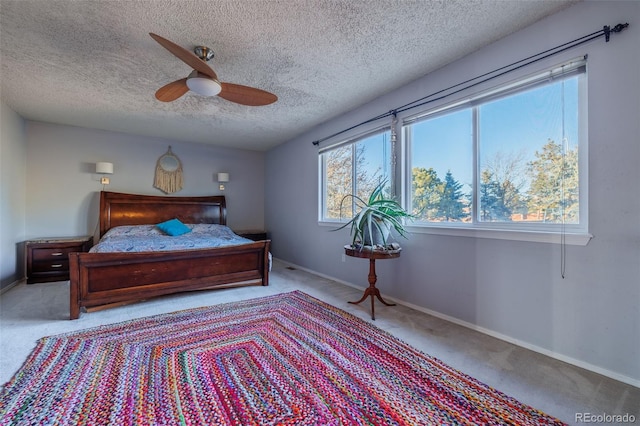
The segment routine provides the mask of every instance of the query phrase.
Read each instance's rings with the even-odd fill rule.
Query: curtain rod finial
[[[630,25],[627,23],[624,24],[620,23],[619,23],[612,29],[608,26],[605,25],[603,28],[604,33],[606,42],[609,42],[611,32],[619,33]]]

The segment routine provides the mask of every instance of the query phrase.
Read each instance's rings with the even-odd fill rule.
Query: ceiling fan
[[[278,100],[277,96],[264,90],[237,84],[220,82],[212,68],[206,62],[214,56],[212,50],[204,46],[196,46],[193,53],[182,47],[164,38],[153,33],[149,33],[153,39],[193,69],[189,76],[170,83],[158,89],[155,95],[158,100],[165,102],[170,102],[179,98],[190,90],[204,96],[218,96],[232,102],[249,106],[261,106],[270,104]]]

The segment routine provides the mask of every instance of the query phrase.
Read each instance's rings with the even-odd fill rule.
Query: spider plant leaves
[[[387,237],[392,229],[402,237],[407,238],[407,232],[402,221],[405,218],[410,219],[414,216],[405,211],[402,207],[396,200],[389,198],[385,198],[383,190],[387,182],[386,180],[380,182],[372,191],[366,201],[357,195],[349,194],[343,197],[340,204],[340,212],[346,199],[352,199],[358,210],[356,214],[347,222],[334,230],[338,230],[349,227],[352,238],[352,245],[359,243],[364,244],[368,235],[370,240],[376,231],[381,235],[383,246],[387,246]]]

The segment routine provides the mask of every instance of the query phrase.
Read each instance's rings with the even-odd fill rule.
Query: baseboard
[[[21,279],[14,281],[6,286],[0,289],[0,295],[4,294],[6,292],[10,289],[25,281],[24,277],[23,279]]]
[[[640,388],[640,380],[635,379],[574,358],[529,343],[497,332],[457,318],[392,297],[385,294],[383,298],[413,309],[490,336],[510,343],[515,345],[567,363],[635,387]],[[364,290],[365,287],[357,285],[286,261],[277,258],[279,262],[332,281],[357,289]]]

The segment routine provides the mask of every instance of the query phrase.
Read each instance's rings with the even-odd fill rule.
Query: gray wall
[[[234,229],[264,228],[264,153],[215,147],[207,145],[136,136],[120,133],[27,121],[26,132],[27,173],[26,186],[26,238],[64,236],[93,235],[98,222],[99,192],[102,188],[95,170],[95,162],[106,161],[114,164],[114,174],[109,176],[111,181],[105,190],[141,194],[166,195],[159,190],[152,187],[157,159],[167,151],[169,144],[183,164],[184,188],[172,195],[178,196],[219,194],[216,172],[229,172],[230,178],[225,191],[228,213],[228,225]]]
[[[24,120],[10,108],[3,103],[0,103],[0,290],[22,278],[21,265],[24,259],[16,245],[25,238],[25,195],[26,157]]]
[[[94,235],[98,225],[99,192],[102,188],[94,164],[100,160],[114,163],[114,174],[110,175],[111,183],[105,189],[111,191],[157,195],[165,195],[152,186],[157,158],[166,152],[169,145],[182,162],[184,173],[184,189],[172,195],[226,195],[228,215],[228,226],[237,229],[264,229],[264,152],[238,150],[157,138],[148,138],[118,133],[24,120],[3,103],[1,107],[0,160],[0,288],[4,288],[24,277],[24,257],[20,245],[24,240],[34,238]],[[223,194],[219,189],[216,176],[217,172],[229,172],[230,179]]]
[[[620,22],[630,22],[630,28],[607,43],[601,38],[545,61],[550,65],[588,53],[588,99],[590,232],[596,237],[586,246],[567,246],[566,251],[567,267],[565,280],[560,277],[561,245],[554,244],[421,234],[413,233],[408,241],[401,241],[404,254],[397,260],[378,263],[379,287],[385,295],[468,326],[640,387],[640,179],[640,62],[638,51],[640,44],[640,2],[585,2],[574,6],[353,111],[328,122],[268,152],[266,160],[267,191],[266,224],[272,235],[274,255],[286,261],[354,285],[366,286],[367,265],[360,259],[348,258],[342,262],[342,246],[349,242],[348,231],[330,232],[330,228],[318,224],[318,151],[311,142],[431,93],[501,66]],[[531,67],[522,72],[530,73],[539,69]]]

